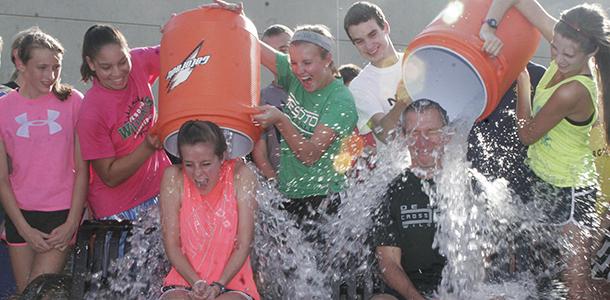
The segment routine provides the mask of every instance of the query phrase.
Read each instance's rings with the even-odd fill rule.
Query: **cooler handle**
[[[492,59],[497,70],[496,71],[498,78],[502,78],[504,77],[507,64],[506,59],[502,54],[499,55]]]

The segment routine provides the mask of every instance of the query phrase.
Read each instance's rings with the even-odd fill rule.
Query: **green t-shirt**
[[[295,128],[307,139],[311,138],[316,126],[320,124],[331,128],[337,136],[319,160],[311,166],[306,166],[297,158],[284,139],[281,140],[280,163],[278,174],[279,189],[287,198],[300,198],[323,195],[341,191],[346,181],[345,176],[334,170],[333,163],[334,156],[339,154],[341,142],[343,138],[353,133],[357,120],[357,113],[353,97],[348,89],[338,78],[325,87],[312,93],[307,92],[292,72],[287,56],[279,53],[276,58],[277,82],[288,94],[288,98],[283,110]]]

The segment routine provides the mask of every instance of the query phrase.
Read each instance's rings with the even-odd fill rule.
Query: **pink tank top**
[[[213,189],[206,195],[201,195],[192,181],[183,173],[184,188],[181,202],[180,215],[180,231],[181,249],[201,279],[210,283],[219,280],[232,253],[237,236],[238,218],[237,200],[234,188],[234,174],[235,160],[227,160],[222,164],[219,180]],[[239,271],[226,286],[229,289],[243,291],[258,300],[260,297],[255,286],[249,256]],[[164,282],[164,286],[172,285],[191,286],[173,266]]]

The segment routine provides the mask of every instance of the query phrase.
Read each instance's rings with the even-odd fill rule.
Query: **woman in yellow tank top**
[[[589,146],[590,131],[597,118],[597,101],[599,92],[604,105],[610,105],[610,93],[602,93],[610,90],[610,52],[608,36],[608,21],[601,7],[585,4],[579,5],[563,12],[558,20],[548,14],[536,0],[494,0],[479,34],[484,41],[483,50],[494,56],[500,52],[502,43],[495,34],[497,24],[507,10],[513,5],[534,25],[551,44],[551,64],[538,85],[533,104],[531,100],[529,76],[525,70],[518,78],[518,99],[517,103],[518,133],[520,141],[529,146],[527,163],[533,172],[534,189],[545,193],[533,193],[535,203],[546,202],[543,219],[545,224],[559,226],[571,247],[562,257],[568,265],[562,272],[562,278],[568,288],[568,299],[587,299],[592,291],[589,262],[591,242],[589,231],[599,225],[595,211],[595,200],[598,187],[593,156]],[[597,87],[592,71],[596,71]],[[594,62],[594,69],[589,65],[590,61]],[[608,119],[610,109],[605,112]],[[606,127],[606,137],[610,130]]]

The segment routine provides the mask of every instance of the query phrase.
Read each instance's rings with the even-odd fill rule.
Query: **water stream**
[[[438,209],[435,218],[439,224],[434,246],[449,260],[443,272],[443,279],[436,296],[442,299],[492,299],[497,296],[506,299],[536,299],[536,275],[528,272],[509,273],[508,269],[520,247],[533,244],[550,245],[559,243],[557,236],[537,223],[539,211],[535,207],[512,197],[505,180],[501,179],[491,182],[471,168],[465,158],[467,148],[466,139],[475,117],[467,116],[459,118],[451,124],[452,139],[445,148],[442,171],[435,176],[435,186],[425,185],[425,189]],[[386,146],[380,148],[377,154],[357,161],[342,199],[338,214],[324,217],[315,224],[305,224],[316,227],[316,241],[297,227],[296,220],[279,207],[284,200],[274,187],[264,182],[257,193],[258,209],[253,250],[253,262],[260,294],[267,299],[332,299],[333,284],[344,278],[354,278],[376,272],[370,239],[375,215],[378,211],[388,184],[409,165],[409,157],[405,140],[398,138]],[[163,278],[169,270],[169,264],[165,258],[160,232],[158,210],[153,207],[134,227],[134,232],[130,239],[132,250],[123,258],[116,261],[111,268],[108,287],[96,281],[87,299],[154,299],[159,296]],[[559,299],[559,294],[548,299]],[[367,168],[372,163],[376,168]],[[91,279],[95,282],[98,274]]]

